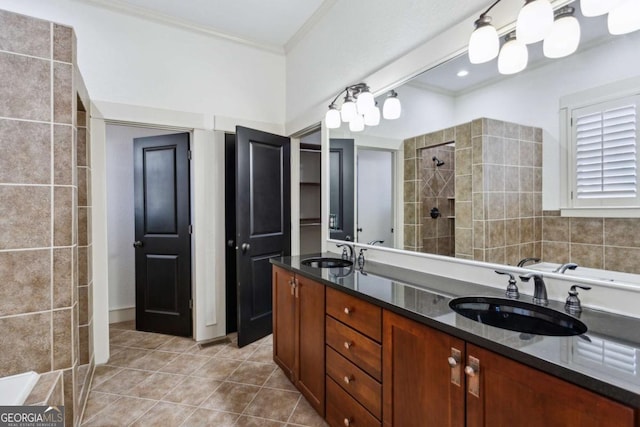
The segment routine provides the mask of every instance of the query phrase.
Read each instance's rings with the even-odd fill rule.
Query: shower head
[[[444,166],[445,162],[439,159],[435,156],[433,156],[432,159],[436,164],[436,167]]]

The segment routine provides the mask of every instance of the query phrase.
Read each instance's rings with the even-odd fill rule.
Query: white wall
[[[114,125],[106,125],[107,205],[108,253],[108,280],[109,312],[135,307],[135,250],[132,245],[134,238],[134,175],[133,152],[133,139],[140,137],[171,134],[172,131]]]
[[[456,3],[454,7],[448,1],[380,0],[350,0],[336,2],[321,21],[287,54],[287,86],[286,91],[287,123],[315,107],[326,108],[326,104],[344,87],[364,79],[374,72],[480,9],[487,6],[487,0],[468,0]],[[372,90],[377,91],[382,88],[373,86]],[[473,28],[470,24],[467,33]]]
[[[256,121],[283,124],[285,116],[285,56],[213,37],[157,23],[105,9],[77,0],[2,0],[0,8],[73,26],[78,40],[78,64],[92,100],[146,106],[171,110],[202,113],[208,116],[224,116]]]

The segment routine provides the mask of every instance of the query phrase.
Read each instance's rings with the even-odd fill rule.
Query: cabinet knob
[[[348,308],[350,307],[346,307],[344,308],[344,312],[346,315],[350,315],[353,311],[353,309]]]
[[[457,366],[458,364],[458,360],[452,356],[449,356],[447,360],[450,367],[453,368]]]
[[[476,370],[471,366],[466,366],[465,369],[465,374],[469,376],[470,377],[474,377],[476,374]]]
[[[343,422],[346,427],[349,427],[350,426],[352,421],[351,420],[350,418],[345,418]]]
[[[351,342],[345,341],[344,344],[345,349],[349,350],[353,345],[353,343]]]
[[[354,382],[354,377],[352,376],[344,376],[343,380],[346,384],[350,384],[353,380]]]

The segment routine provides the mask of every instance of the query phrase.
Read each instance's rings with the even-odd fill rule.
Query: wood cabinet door
[[[452,337],[446,334],[385,310],[383,316],[383,426],[408,427],[440,426],[464,427],[465,423],[464,408],[465,400],[463,365],[464,341]],[[461,352],[460,360],[452,369],[447,360],[452,354],[452,348]]]
[[[295,309],[296,304],[295,293],[294,274],[287,270],[273,265],[272,270],[273,316],[273,350],[274,360],[291,380],[295,381],[294,371],[296,342],[295,337],[296,328]]]
[[[298,353],[296,358],[295,371],[297,378],[297,387],[320,415],[324,416],[325,410],[325,323],[324,319],[325,313],[325,286],[297,274],[296,279],[297,289],[295,293],[297,302],[296,319],[295,323],[298,329],[296,333]]]
[[[476,358],[479,362],[479,368],[474,375],[479,378],[479,396],[467,392],[467,427],[494,426],[549,427],[579,426],[584,427],[634,427],[634,410],[626,406],[572,384],[471,344],[467,344],[467,358]],[[467,378],[468,385],[471,378]]]

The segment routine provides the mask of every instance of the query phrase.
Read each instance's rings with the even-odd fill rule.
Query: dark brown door
[[[190,188],[189,183],[189,133],[182,133],[134,139],[135,223],[136,273],[136,329],[173,335],[192,336],[192,319],[190,306],[191,292]]]
[[[236,196],[236,241],[238,293],[238,345],[243,346],[272,333],[272,298],[270,257],[288,255],[290,251],[290,142],[289,138],[242,127],[236,127],[236,159],[237,163]]]
[[[464,352],[465,342],[388,311],[383,311],[383,426],[388,427],[394,426],[411,427],[435,426],[448,427],[463,427],[465,423],[464,407],[465,401],[463,363],[462,354],[454,367],[449,366],[448,359],[452,354],[452,348]],[[488,426],[506,426],[519,424],[488,424]]]
[[[355,241],[354,218],[354,149],[355,141],[352,139],[332,139],[330,141],[330,196],[329,200],[330,216],[330,238],[340,240]]]

